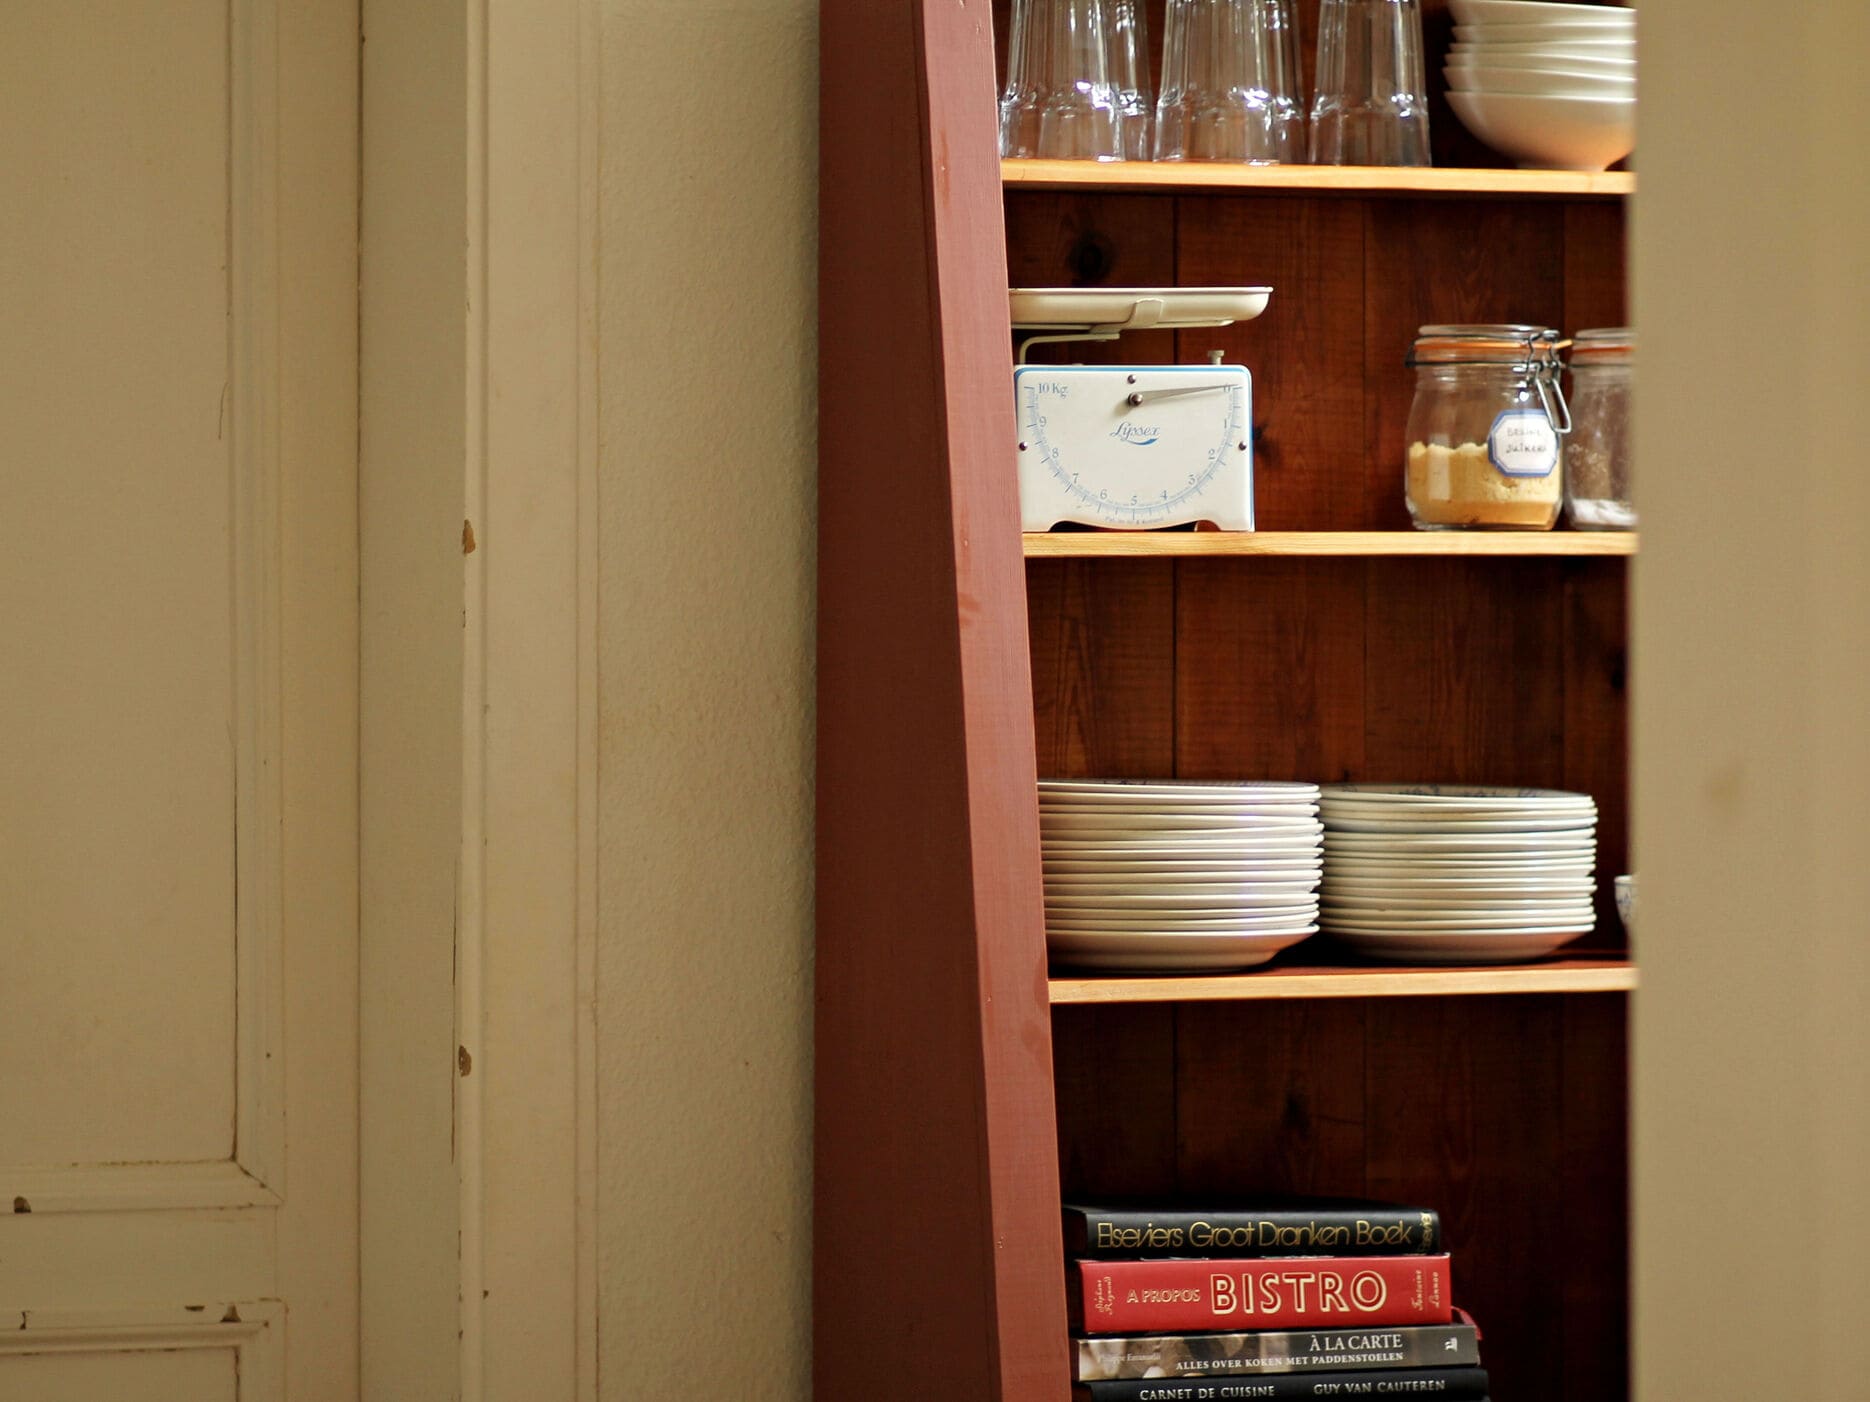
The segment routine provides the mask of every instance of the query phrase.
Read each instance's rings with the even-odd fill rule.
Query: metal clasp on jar
[[[1571,433],[1574,423],[1559,379],[1565,367],[1559,352],[1573,344],[1568,340],[1560,340],[1557,332],[1548,332],[1528,347],[1528,366],[1538,393],[1541,405],[1556,433],[1562,437]]]

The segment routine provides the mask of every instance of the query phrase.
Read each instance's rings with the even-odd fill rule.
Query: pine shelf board
[[[1329,532],[1089,531],[1025,534],[1022,538],[1026,558],[1241,556],[1627,556],[1636,554],[1639,536],[1634,532],[1343,531]]]
[[[1234,975],[1053,977],[1049,982],[1052,1005],[1229,1001],[1278,1001],[1299,999],[1471,995],[1608,993],[1633,991],[1637,986],[1637,966],[1625,959],[1575,957],[1522,966],[1422,967],[1296,965]]]
[[[1002,181],[1007,189],[1197,192],[1234,190],[1273,193],[1419,197],[1436,195],[1574,198],[1615,198],[1634,194],[1636,186],[1634,173],[1465,168],[1415,168],[1288,165],[1260,166],[1196,163],[1115,162],[1107,163],[1049,160],[1002,160]]]

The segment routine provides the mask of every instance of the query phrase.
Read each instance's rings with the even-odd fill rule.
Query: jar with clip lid
[[[1570,360],[1574,430],[1565,448],[1565,510],[1571,528],[1582,530],[1628,530],[1636,527],[1631,478],[1632,382],[1635,334],[1628,327],[1578,331],[1573,339]]]
[[[1562,500],[1562,438],[1570,429],[1569,415],[1559,383],[1561,342],[1555,329],[1526,325],[1448,325],[1422,327],[1406,362],[1417,371],[1416,393],[1408,421],[1405,498],[1417,529],[1549,529],[1557,522]]]

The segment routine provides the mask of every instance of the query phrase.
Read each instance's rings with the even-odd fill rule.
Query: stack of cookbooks
[[[1222,1207],[1066,1206],[1064,1220],[1076,1398],[1081,1402],[1191,1402],[1410,1394],[1467,1402],[1487,1399],[1487,1375],[1479,1365],[1478,1331],[1450,1302],[1450,1273],[1436,1212],[1384,1204],[1334,1199],[1263,1199]]]

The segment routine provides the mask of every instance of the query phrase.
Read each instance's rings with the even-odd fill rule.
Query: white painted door
[[[0,1401],[323,1402],[356,1397],[356,712],[356,9],[344,0],[7,0],[0,8]]]

